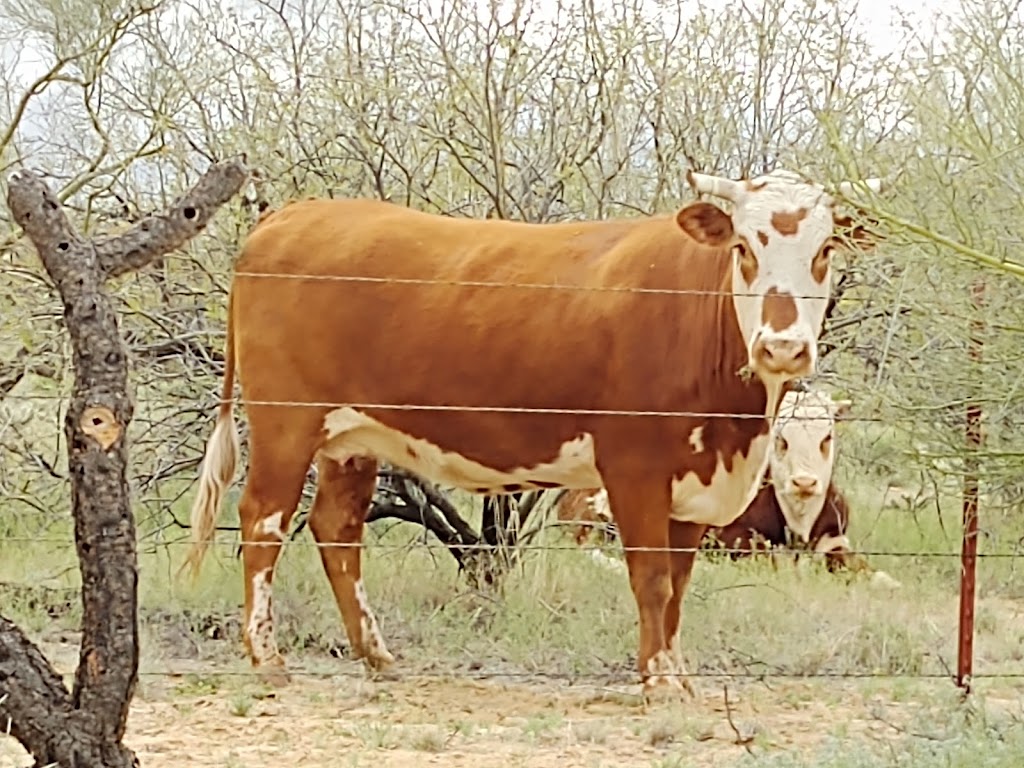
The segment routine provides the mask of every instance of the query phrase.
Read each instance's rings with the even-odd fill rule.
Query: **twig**
[[[871,711],[872,719],[887,726],[894,731],[901,734],[938,743],[951,741],[955,737],[943,737],[911,730],[898,725],[882,716],[876,708]]]
[[[724,700],[726,710],[727,720],[736,737],[734,743],[744,747],[748,753],[753,754],[752,745],[756,733],[756,729],[751,729],[750,735],[744,736],[733,720],[732,707],[729,698],[728,684],[723,684]]]

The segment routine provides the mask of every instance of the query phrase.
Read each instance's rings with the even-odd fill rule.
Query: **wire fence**
[[[389,551],[408,551],[411,547],[420,545],[369,541],[357,542],[321,542],[296,539],[287,542],[286,547],[308,547],[318,549],[349,549]],[[750,555],[752,551],[748,548],[717,546],[710,550],[700,547],[674,547],[630,546],[616,544],[615,550],[625,552],[705,553]],[[879,549],[862,549],[850,548],[849,553],[865,556],[908,558],[961,558],[961,552],[920,550],[898,551]],[[525,543],[513,545],[518,552],[578,552],[605,551],[605,547],[569,544],[535,544]],[[242,546],[271,547],[284,546],[282,540],[254,539],[250,540],[239,539],[235,541],[213,540],[208,546],[236,549]],[[39,544],[70,545],[67,538],[40,536],[4,536],[2,542],[17,544]],[[478,543],[447,545],[442,542],[430,543],[430,548],[456,549],[468,552],[495,552],[501,545]],[[990,552],[977,552],[978,559],[1009,559],[1024,558],[1024,541],[1019,551]],[[190,540],[162,538],[159,543],[160,547],[192,546]],[[798,550],[786,550],[790,553],[813,556],[817,553]],[[234,531],[238,528],[217,527],[222,531]],[[575,523],[563,523],[564,527],[572,527]]]
[[[973,670],[960,656],[955,670],[942,654],[935,654],[937,671],[920,665],[914,669],[806,669],[798,671],[764,660],[736,660],[721,668],[699,668],[680,676],[688,678],[763,681],[775,679],[810,680],[895,680],[952,681],[968,689],[972,681],[987,680],[1017,681],[1024,678],[1024,669]],[[474,404],[316,401],[247,399],[243,396],[229,400],[239,407],[309,408],[479,413],[543,416],[669,418],[746,420],[763,418],[762,414],[695,410],[537,407],[479,403]],[[622,295],[707,297],[716,299],[750,295],[723,290],[655,288],[416,278],[237,272],[236,278],[302,280],[394,286],[426,286],[576,294],[588,292]],[[453,658],[445,669],[433,670],[416,663],[409,673],[417,677],[472,680],[559,681],[574,685],[633,685],[639,680],[635,668],[626,662],[600,662],[601,672],[542,669],[481,669]],[[952,397],[895,413],[857,413],[855,409],[842,417],[842,423],[909,427],[931,420],[954,430],[963,422],[963,411],[968,403],[999,407],[1006,402],[971,392],[963,397]],[[498,549],[492,543],[392,542],[371,539],[355,542],[320,542],[293,538],[285,543],[286,548],[346,548],[388,554],[420,547],[433,551],[458,549],[462,553],[494,553]],[[892,550],[871,547],[849,550],[853,556],[965,562],[965,552],[932,548]],[[138,411],[178,407],[190,400],[196,408],[210,408],[223,402],[218,396],[191,391],[175,398],[148,391],[138,404]],[[318,679],[364,679],[365,671],[340,665],[314,669],[305,659],[302,666],[288,669],[292,677]],[[725,555],[749,555],[749,548],[721,546],[684,548],[623,546],[620,541],[614,548],[618,552],[696,552]],[[521,542],[514,549],[523,556],[536,553],[607,552],[607,547],[573,544]],[[69,538],[44,534],[29,536],[4,536],[2,546],[29,547],[39,545],[72,548]],[[4,404],[58,403],[67,399],[61,392],[7,392]],[[970,560],[1009,562],[1024,556],[1024,536],[1018,548],[970,553]],[[138,673],[145,678],[166,678],[196,673],[196,664],[155,668],[148,664]],[[919,457],[962,459],[966,452],[952,447],[944,451],[934,445],[915,447]],[[148,539],[146,545],[172,550],[191,545],[187,538],[175,538],[161,531],[158,540]],[[214,539],[212,547],[237,551],[243,545],[278,546],[283,542],[245,541],[238,537],[233,540]],[[1011,448],[978,445],[973,448],[978,456],[1016,458],[1024,454]],[[246,677],[253,673],[212,664],[202,666],[202,673],[226,677]],[[979,315],[956,308],[943,310],[946,322],[974,322]],[[872,296],[843,295],[843,306],[871,307]],[[903,307],[898,300],[877,318],[894,324]],[[1019,328],[991,317],[987,329],[1019,334]],[[815,381],[823,385],[847,384],[836,373],[823,372]],[[965,634],[974,635],[973,618],[955,633],[962,646]],[[967,569],[961,575],[961,593],[967,589]],[[209,369],[217,371],[222,363],[208,358]],[[821,557],[814,552],[799,552],[805,558]],[[877,602],[882,605],[891,598],[878,594]],[[213,413],[203,416],[212,430]],[[220,532],[239,530],[221,525]],[[408,648],[409,657],[417,655],[414,647]],[[444,660],[434,658],[426,661],[437,664]],[[949,475],[962,476],[954,467]]]
[[[525,669],[507,669],[498,657],[492,666],[484,659],[466,660],[463,653],[455,652],[447,659],[434,656],[423,657],[414,643],[402,647],[409,664],[399,666],[399,675],[426,679],[542,682],[559,682],[569,685],[635,685],[638,675],[626,659],[616,663],[608,659],[591,661],[598,671],[559,669],[527,664]],[[701,666],[680,676],[694,679],[751,681],[792,680],[890,680],[957,681],[952,661],[947,663],[941,656],[929,650],[939,668],[887,669],[806,669],[806,662],[793,665],[768,658],[753,660],[730,655],[730,661]],[[443,543],[418,539],[394,543],[370,537],[360,542],[318,542],[309,538],[270,542],[264,539],[247,542],[259,546],[284,546],[286,550],[296,549],[355,548],[370,556],[378,552],[383,558],[420,551],[443,551],[450,548]],[[627,547],[619,543],[607,546],[568,543],[525,543],[515,546],[524,559],[531,554],[556,553],[561,557],[573,553],[624,553],[628,551],[661,552],[702,552],[706,555],[751,554],[749,549],[717,546],[709,550],[698,547]],[[252,671],[226,668],[222,663],[172,664],[145,664],[140,674],[143,678],[163,678],[197,674],[244,678],[253,675]],[[357,667],[329,665],[316,661],[317,653],[303,655],[298,667],[289,667],[289,675],[302,679],[365,679],[366,672]],[[899,551],[869,548],[852,549],[850,553],[873,558],[921,560],[961,558],[960,552],[931,550]],[[1013,682],[1024,678],[1024,666],[1015,670],[1005,659],[990,670],[983,667],[970,675],[974,685],[984,680]],[[74,545],[66,537],[48,536],[20,537],[5,537],[2,545],[20,547],[46,546],[70,550]],[[766,570],[753,573],[741,572],[739,584],[716,585],[717,590],[731,590],[739,586],[773,590],[773,578]],[[1024,558],[1024,550],[1017,552],[977,552],[978,561],[1006,561]],[[245,541],[240,537],[218,537],[209,543],[213,548],[236,553]],[[150,542],[158,552],[190,546],[187,536],[178,538],[163,537],[157,542]],[[805,587],[792,591],[792,582],[784,581],[776,587],[796,602],[810,594]],[[429,566],[406,568],[405,562],[397,561],[390,567],[406,571],[413,580],[430,574]],[[875,592],[871,600],[883,614],[893,598],[886,592]],[[19,586],[30,588],[47,583],[43,578],[30,584],[18,585],[0,581],[0,596]],[[493,544],[465,544],[464,551],[495,553]],[[470,588],[470,593],[484,595],[483,599],[500,610],[501,594],[478,593]],[[163,608],[153,603],[142,613],[144,623]],[[817,558],[815,553],[796,550],[784,553]],[[448,599],[457,600],[464,588],[455,587]],[[301,623],[300,615],[285,621],[296,631],[296,622]],[[827,613],[821,615],[826,623],[816,631],[828,634]],[[894,594],[899,605],[905,605],[909,597]],[[536,598],[543,605],[547,597],[541,592]],[[194,624],[199,618],[193,614],[185,623]],[[903,570],[896,575],[905,580],[909,574]],[[835,595],[838,587],[830,587],[826,594]],[[168,621],[162,613],[152,621]],[[843,659],[839,666],[850,666],[851,660]],[[320,623],[308,631],[323,630]],[[234,530],[222,526],[221,533]],[[893,642],[879,637],[879,643]],[[738,610],[734,601],[730,610]]]

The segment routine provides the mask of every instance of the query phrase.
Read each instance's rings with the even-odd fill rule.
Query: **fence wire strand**
[[[285,407],[327,409],[334,410],[344,408],[377,410],[503,413],[542,415],[607,416],[659,417],[669,418],[764,420],[765,414],[689,411],[551,408],[520,406],[483,406],[383,403],[368,403],[280,400],[259,400],[240,397],[227,400],[214,396],[209,398],[211,407],[229,402],[239,406]],[[831,416],[786,416],[787,421],[851,423],[915,424],[921,422],[921,416],[902,418],[890,416],[865,416],[849,414],[838,418]],[[10,394],[4,397],[5,401],[39,402],[66,401],[68,396],[52,393]],[[148,397],[141,398],[142,403],[166,407],[182,405],[184,398]],[[930,409],[938,415],[951,414],[958,404],[951,403],[947,406]],[[1006,455],[1019,455],[1019,452],[1010,452]]]
[[[243,277],[261,279],[302,280],[330,282],[345,282],[404,285],[428,285],[453,287],[531,289],[539,290],[585,292],[722,297],[763,298],[762,293],[717,289],[679,289],[630,286],[587,285],[579,284],[446,279],[432,278],[407,278],[390,276],[332,275],[309,273],[285,273],[235,271],[219,273],[224,277]],[[795,299],[825,300],[819,295],[801,295],[789,294]],[[866,303],[867,298],[859,297],[855,300]]]
[[[560,673],[540,671],[489,671],[481,672],[454,669],[450,671],[409,671],[408,679],[446,679],[493,680],[508,679],[558,681],[593,683],[638,684],[638,676],[634,673],[610,671],[606,673]],[[660,677],[683,679],[747,679],[758,680],[781,679],[831,679],[948,680],[956,676],[951,673],[867,672],[810,672],[760,671],[661,673]],[[330,679],[373,679],[361,670],[311,670],[288,667],[288,674],[295,677]],[[194,669],[151,669],[138,671],[140,676],[163,677],[176,677],[198,674]],[[973,675],[974,679],[1024,679],[1024,672],[992,672]],[[205,674],[227,677],[248,677],[260,675],[257,670],[216,670]]]
[[[235,548],[240,546],[285,547],[307,547],[319,549],[355,549],[389,551],[407,551],[414,548],[433,549],[448,549],[466,552],[480,551],[493,552],[502,549],[502,545],[485,543],[447,544],[441,542],[423,543],[419,542],[393,543],[367,541],[357,542],[322,542],[300,539],[283,540],[277,538],[260,540],[235,540],[213,539],[206,544],[211,547]],[[751,549],[719,547],[668,547],[616,545],[610,549],[625,552],[651,552],[725,554],[751,554]],[[960,558],[960,550],[947,552],[932,550],[910,551],[860,550],[846,549],[848,554],[880,557]],[[606,548],[568,544],[516,544],[512,547],[518,552],[537,551],[546,552],[555,551],[606,552]],[[62,545],[70,548],[75,545],[68,538],[50,537],[3,537],[3,543]],[[158,546],[191,546],[192,542],[186,538],[157,540],[150,535],[139,542]],[[824,557],[825,553],[795,549],[755,550],[753,555],[784,554],[795,554]],[[1018,558],[1024,556],[1024,552],[978,552],[977,558]],[[222,531],[235,530],[218,528]]]

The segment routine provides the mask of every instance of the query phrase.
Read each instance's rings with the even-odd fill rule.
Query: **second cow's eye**
[[[775,443],[775,449],[777,453],[781,454],[785,452],[788,448],[788,443],[783,436],[777,436]]]
[[[828,434],[821,442],[820,446],[820,450],[822,454],[827,456],[831,446],[832,440],[832,436]]]

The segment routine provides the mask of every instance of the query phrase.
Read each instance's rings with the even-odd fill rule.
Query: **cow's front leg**
[[[681,624],[682,605],[691,577],[697,554],[697,550],[708,526],[674,521],[669,524],[669,538],[671,551],[671,575],[672,593],[665,611],[665,636],[684,689],[693,696],[697,697],[697,690],[687,676],[680,645],[679,633]]]
[[[686,689],[678,672],[666,633],[666,613],[673,591],[669,546],[669,517],[671,502],[669,482],[619,482],[605,479],[610,506],[625,554],[631,586],[638,609],[639,625],[638,667],[645,696],[683,695]]]

